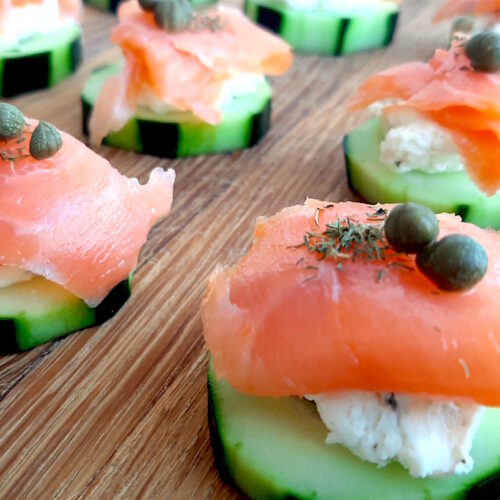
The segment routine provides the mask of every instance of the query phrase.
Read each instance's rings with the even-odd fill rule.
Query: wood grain
[[[254,218],[303,201],[306,196],[335,201],[354,197],[347,188],[341,146],[342,135],[365,118],[361,115],[347,115],[344,101],[369,74],[407,60],[428,58],[435,47],[446,45],[448,26],[433,26],[429,23],[437,4],[431,0],[406,0],[395,43],[386,50],[339,59],[297,56],[289,74],[274,80],[273,129],[258,147],[241,153],[176,161],[169,161],[106,148],[98,150],[124,174],[146,180],[152,166],[175,167],[177,174],[173,209],[169,217],[156,226],[142,252],[139,267],[135,275],[133,297],[115,318],[101,327],[87,330],[21,355],[0,357],[0,497],[5,498],[159,498],[235,498],[239,495],[219,481],[213,462],[206,419],[207,406],[206,383],[207,354],[203,343],[199,309],[209,274],[217,263],[233,263],[250,244]],[[113,16],[86,8],[84,18],[86,63],[74,78],[52,89],[12,100],[28,115],[51,121],[59,127],[82,139],[79,93],[92,68],[114,59],[119,51],[110,45],[109,32],[116,21]]]

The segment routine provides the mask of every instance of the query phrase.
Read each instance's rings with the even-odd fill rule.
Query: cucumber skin
[[[205,148],[193,151],[179,151],[179,131],[177,125],[158,122],[133,119],[126,125],[127,131],[123,136],[120,132],[111,134],[102,141],[104,145],[132,151],[142,154],[147,154],[164,158],[172,159],[207,154],[227,153],[238,150],[252,147],[258,144],[266,134],[270,128],[272,108],[271,98],[261,113],[256,114],[251,117],[252,122],[250,132],[249,141],[245,143],[241,142],[220,150]],[[88,125],[93,107],[82,97],[82,131],[88,137]],[[139,136],[132,142],[127,141],[130,128],[139,130]],[[160,136],[163,140],[157,140]]]
[[[352,490],[341,494],[342,486],[336,483],[334,492],[325,496],[314,491],[307,495],[302,494],[278,484],[273,484],[273,472],[268,468],[264,474],[257,472],[252,464],[244,464],[244,459],[240,449],[244,449],[244,442],[233,443],[229,441],[225,444],[219,428],[223,421],[222,410],[217,409],[225,397],[217,394],[219,384],[229,387],[230,392],[245,397],[233,389],[224,381],[217,381],[212,363],[210,361],[207,386],[208,398],[208,419],[211,442],[216,466],[221,479],[230,486],[239,489],[251,498],[268,499],[333,500],[379,500],[383,499],[399,500],[404,497],[386,493],[375,490],[367,496],[366,494],[357,494]],[[457,491],[447,494],[438,488],[435,493],[430,486],[417,488],[408,496],[403,498],[410,500],[498,500],[500,489],[500,455],[498,455],[498,462],[495,474],[485,477],[480,477],[475,484],[467,479],[467,475],[458,477],[463,478],[463,486]],[[438,483],[448,479],[427,479],[423,480],[411,478],[408,474],[404,481],[416,482],[421,481],[426,483],[433,482]],[[348,453],[349,461],[363,462]],[[249,477],[242,477],[242,471],[245,467]],[[386,484],[390,484],[391,480],[386,475]],[[359,482],[363,483],[363,477],[359,476]],[[261,399],[251,396],[247,397],[256,400]],[[228,389],[222,388],[222,395]],[[384,468],[378,470],[385,474]],[[239,469],[235,472],[233,466]],[[370,464],[369,467],[377,467]]]
[[[399,174],[391,172],[388,168],[381,169],[381,162],[376,159],[380,156],[378,145],[382,137],[381,129],[376,119],[372,119],[343,137],[343,146],[348,184],[351,190],[359,195],[370,203],[402,203],[413,201],[427,205],[437,213],[444,212],[454,213],[460,216],[464,221],[472,223],[484,228],[500,229],[500,193],[488,198],[468,179],[465,173],[428,174],[421,172],[414,172]],[[367,166],[382,173],[372,183],[370,179],[365,179]],[[364,151],[357,151],[357,143],[364,143]],[[385,187],[394,182],[399,186],[392,190]],[[467,199],[462,199],[458,193],[464,193]],[[425,190],[423,184],[427,184]]]
[[[117,11],[118,7],[122,0],[84,0],[85,4],[103,11],[115,13]],[[194,8],[203,7],[214,4],[218,0],[190,0],[190,2]]]
[[[105,299],[95,308],[90,308],[81,300],[68,311],[63,308],[49,313],[43,318],[32,318],[22,315],[16,318],[0,318],[0,354],[12,354],[25,351],[53,340],[64,337],[74,332],[86,328],[101,325],[115,315],[125,303],[131,295],[131,285],[132,275],[128,278],[114,287]],[[43,319],[50,324],[44,332],[37,331],[38,325]]]
[[[500,473],[499,473],[481,482],[476,485],[467,493],[466,500],[496,500],[500,499]]]
[[[362,51],[373,50],[385,47],[392,42],[396,28],[399,15],[397,9],[391,12],[375,13],[370,16],[346,18],[327,12],[304,12],[273,4],[265,0],[245,0],[244,10],[249,18],[283,38],[298,53],[332,56],[346,55]],[[367,32],[371,32],[373,37],[367,36]]]
[[[18,51],[11,52],[7,51],[0,56],[0,97],[10,98],[23,93],[39,90],[54,86],[67,78],[75,72],[81,64],[83,57],[81,29],[74,29],[74,34],[62,44],[58,44],[56,39],[54,45],[42,51],[33,50],[23,54]]]

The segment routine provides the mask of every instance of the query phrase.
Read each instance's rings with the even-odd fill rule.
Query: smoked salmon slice
[[[53,157],[39,161],[29,157],[18,159],[14,162],[0,158],[0,265],[18,268],[41,276],[64,287],[95,308],[115,285],[127,279],[136,266],[139,253],[153,224],[168,213],[171,207],[175,175],[174,170],[153,169],[148,184],[140,185],[137,179],[124,177],[107,162],[70,135],[62,132],[63,146]],[[18,151],[20,144],[14,139],[10,144],[0,143],[0,149]],[[37,123],[33,120],[29,120],[32,130]],[[22,144],[29,144],[30,132],[26,139]]]
[[[483,73],[472,70],[468,57],[464,54],[463,41],[454,41],[449,51],[437,50],[429,63],[412,62],[397,66],[372,77],[362,84],[357,93],[350,101],[350,109],[355,110],[362,109],[377,101],[392,100],[396,104],[387,107],[384,111],[389,112],[395,108],[410,108],[418,111],[431,120],[436,122],[450,132],[459,151],[464,160],[466,171],[471,179],[488,195],[494,195],[500,188],[500,167],[498,161],[500,152],[500,73]]]
[[[466,15],[482,15],[495,13],[500,11],[500,0],[447,0],[436,14],[433,20],[434,22],[438,22],[459,16]]]
[[[204,15],[219,19],[223,30],[186,31],[178,33],[167,32],[157,26],[151,13],[142,10],[136,0],[131,0],[120,5],[118,13],[119,23],[113,30],[112,41],[121,47],[125,60],[125,66],[122,73],[111,78],[105,83],[94,108],[89,128],[92,143],[100,143],[109,132],[120,130],[133,115],[141,94],[146,92],[177,110],[189,111],[207,123],[215,125],[222,119],[218,102],[224,81],[240,73],[254,73],[276,75],[284,73],[292,63],[292,54],[288,45],[275,36],[254,25],[239,11],[233,8],[221,6],[203,11]]]
[[[327,223],[346,220],[368,224],[383,224],[379,217],[382,208],[389,210],[391,206],[373,206],[351,202],[329,204],[309,199],[304,205],[288,207],[270,218],[262,217],[257,220],[253,243],[247,254],[232,267],[218,267],[210,277],[208,290],[202,305],[202,317],[205,340],[214,362],[217,377],[224,377],[238,391],[261,396],[300,396],[345,390],[358,390],[415,394],[444,398],[472,400],[484,405],[500,406],[500,235],[460,221],[459,216],[439,214],[440,238],[453,232],[471,236],[484,247],[489,259],[489,269],[483,280],[468,292],[440,292],[416,267],[414,257],[394,255],[386,260],[321,259],[303,244],[306,233],[323,231]]]

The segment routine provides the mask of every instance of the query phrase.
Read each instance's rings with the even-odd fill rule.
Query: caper
[[[154,16],[156,23],[159,27],[168,31],[176,32],[181,31],[187,27],[191,23],[193,16],[192,7],[188,0],[164,0],[156,4],[154,11]]]
[[[139,0],[139,3],[142,9],[149,12],[153,12],[154,11],[156,6],[161,0]]]
[[[40,121],[33,132],[31,138],[29,146],[29,150],[32,157],[38,160],[42,160],[51,157],[56,154],[58,150],[62,147],[62,138],[58,130],[52,125],[44,121]]]
[[[0,140],[9,140],[19,136],[22,132],[26,123],[25,117],[21,111],[13,105],[6,103],[0,103]]]
[[[483,247],[473,239],[465,235],[453,234],[445,237],[436,243],[428,247],[417,255],[417,265],[421,272],[437,285],[439,289],[451,291],[465,290],[472,287],[484,277],[488,267],[488,257]]]
[[[476,70],[486,72],[497,72],[500,68],[500,34],[492,31],[485,31],[475,35],[469,39],[465,46],[465,54],[469,57],[472,67]]]
[[[422,205],[412,202],[396,206],[389,214],[385,222],[385,234],[388,242],[397,251],[409,253],[416,253],[435,241],[439,232],[439,226],[438,221],[433,211]]]
[[[453,22],[452,29],[452,33],[471,33],[474,27],[474,22],[475,20],[473,16],[460,16]]]

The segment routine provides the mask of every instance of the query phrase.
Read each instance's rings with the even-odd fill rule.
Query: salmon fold
[[[0,265],[17,267],[43,277],[62,286],[94,307],[99,304],[115,285],[126,279],[137,264],[139,253],[153,224],[169,212],[172,202],[175,172],[171,170],[153,169],[147,184],[141,185],[137,179],[123,176],[106,161],[70,135],[61,132],[63,146],[53,157],[38,162],[24,152],[21,158],[12,161],[0,158]],[[13,139],[12,144],[0,145],[5,151],[23,149]],[[37,121],[29,120],[30,130],[36,126]],[[29,131],[23,144],[29,144]]]
[[[463,222],[455,215],[439,214],[440,238],[453,232],[471,236],[484,247],[489,259],[489,269],[483,280],[468,292],[446,292],[439,290],[417,269],[414,256],[395,254],[382,259],[323,258],[304,244],[305,234],[324,232],[327,223],[349,220],[361,224],[379,224],[373,214],[388,206],[372,206],[351,202],[330,204],[309,199],[304,205],[290,207],[271,217],[257,219],[253,243],[247,254],[233,266],[217,268],[210,277],[208,289],[202,305],[202,317],[204,334],[218,377],[224,377],[238,391],[261,396],[300,396],[348,390],[390,392],[476,402],[483,405],[500,406],[500,235]]]

